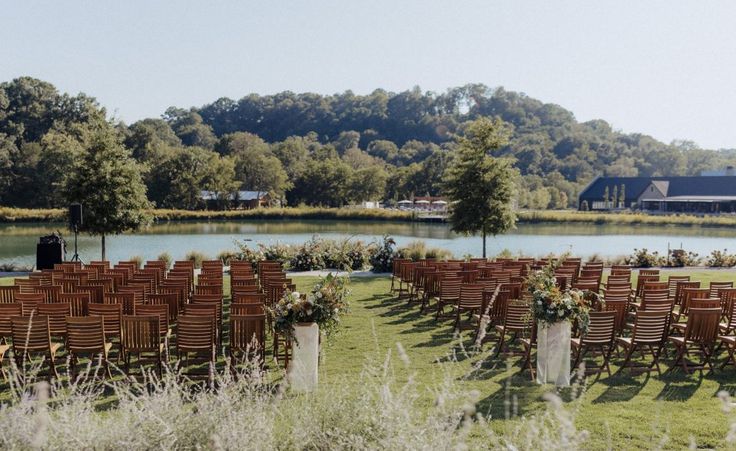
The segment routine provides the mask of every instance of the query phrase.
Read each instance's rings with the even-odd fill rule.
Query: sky
[[[620,131],[646,133],[667,143],[676,139],[692,140],[704,148],[736,148],[736,128],[733,115],[736,103],[736,4],[733,0],[686,1],[440,0],[244,1],[0,1],[0,82],[26,75],[52,82],[62,92],[92,95],[117,118],[129,123],[147,117],[158,117],[170,106],[201,106],[222,97],[239,98],[251,93],[271,94],[285,90],[331,94],[348,90],[364,95],[378,88],[396,92],[419,86],[426,91],[442,92],[449,88],[475,82],[521,92],[545,102],[556,103],[573,112],[578,120],[605,119]]]

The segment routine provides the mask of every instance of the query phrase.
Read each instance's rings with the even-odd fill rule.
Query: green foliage
[[[136,255],[129,257],[128,261],[136,263],[135,264],[138,269],[142,268],[145,261],[144,257],[140,255]]]
[[[202,268],[202,261],[208,260],[208,257],[202,252],[193,250],[188,252],[185,257],[185,261],[186,260],[194,262],[194,268]]]
[[[371,270],[376,273],[392,272],[393,259],[397,256],[396,248],[396,244],[393,238],[387,235],[384,235],[381,241],[372,246],[370,257]]]
[[[297,323],[314,322],[319,326],[321,332],[325,333],[328,338],[336,332],[340,322],[340,316],[347,314],[349,310],[349,304],[347,299],[349,292],[348,287],[349,278],[334,276],[331,272],[315,284],[308,294],[303,295],[297,292],[288,292],[269,309],[273,317],[274,330],[284,336],[293,338],[294,327]]]
[[[291,260],[290,267],[291,268],[297,271],[318,270],[326,268],[324,255],[325,253],[324,244],[317,236],[297,247]]]
[[[736,255],[729,254],[726,248],[722,250],[713,250],[710,254],[705,261],[706,266],[711,267],[731,267],[736,265]]]
[[[165,252],[158,255],[157,259],[158,261],[162,261],[166,263],[166,267],[167,269],[171,268],[173,261],[173,257],[167,252]]]
[[[168,108],[161,119],[147,118],[127,126],[121,123],[114,126],[139,166],[150,199],[159,207],[189,209],[206,208],[199,195],[203,189],[217,192],[216,209],[232,208],[228,195],[237,188],[271,193],[274,198],[294,204],[341,206],[376,199],[393,202],[414,196],[443,195],[443,177],[459,144],[452,138],[466,133],[472,123],[480,118],[497,117],[511,126],[508,141],[489,150],[492,157],[511,159],[521,174],[515,181],[517,193],[514,200],[520,208],[557,209],[575,207],[580,190],[596,175],[621,176],[689,175],[736,164],[736,152],[703,150],[686,140],[665,144],[645,135],[619,133],[603,120],[578,123],[570,111],[505,89],[473,84],[449,89],[444,93],[423,92],[418,88],[393,94],[379,89],[363,97],[349,91],[329,96],[286,92],[265,96],[251,94],[237,101],[225,98],[199,108]],[[0,203],[10,206],[40,208],[66,207],[62,189],[82,154],[90,125],[106,121],[106,112],[90,96],[61,94],[53,85],[27,76],[0,84]],[[625,197],[625,186],[611,186],[605,200],[614,203]]]
[[[449,260],[454,258],[454,254],[447,249],[434,247],[431,247],[426,250],[424,258],[431,259],[435,259],[439,261]]]
[[[645,248],[640,249],[634,249],[634,253],[625,259],[625,263],[634,267],[641,268],[646,268],[662,266],[666,263],[666,259],[656,251],[650,252]]]
[[[427,247],[425,242],[421,240],[413,240],[406,245],[399,248],[397,252],[397,256],[401,258],[407,258],[415,261],[423,259],[426,257]]]
[[[670,252],[669,258],[667,262],[668,266],[677,267],[694,266],[698,265],[701,259],[700,259],[698,254],[694,252],[687,251],[683,249],[671,249]]]
[[[497,235],[513,227],[516,219],[511,204],[514,191],[511,166],[508,161],[490,156],[489,152],[506,144],[509,132],[503,122],[497,119],[479,119],[466,126],[466,135],[458,139],[459,145],[454,163],[448,170],[445,179],[444,192],[452,202],[449,218],[453,231],[465,234],[481,233],[483,237],[483,256],[486,255],[485,239],[487,234]]]
[[[232,260],[240,260],[239,253],[228,250],[223,250],[217,254],[217,259],[221,261],[225,266],[229,266]]]
[[[65,184],[65,197],[69,203],[77,202],[83,204],[84,218],[82,230],[102,237],[102,259],[106,258],[104,236],[139,229],[151,221],[147,211],[151,206],[146,197],[146,188],[142,181],[140,169],[128,150],[122,144],[118,136],[107,123],[103,122],[92,126],[84,144],[84,152]]]

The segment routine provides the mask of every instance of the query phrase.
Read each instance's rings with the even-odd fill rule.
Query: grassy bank
[[[720,227],[736,226],[736,216],[707,216],[703,217],[690,215],[652,215],[640,213],[606,213],[584,212],[566,210],[560,211],[551,210],[549,211],[521,211],[517,213],[520,223],[567,223],[600,224],[643,225],[662,225]]]
[[[156,221],[170,221],[274,219],[314,219],[337,220],[413,221],[421,221],[421,218],[410,212],[394,210],[306,207],[288,207],[284,208],[265,208],[250,210],[233,210],[225,211],[157,209],[149,211]],[[639,213],[606,213],[582,212],[567,210],[559,211],[517,211],[519,224],[550,223],[612,224],[631,225],[664,225],[719,227],[727,227],[736,225],[736,216],[708,216],[704,217],[689,215],[651,215]],[[63,209],[27,209],[0,207],[0,222],[66,222],[67,212]]]
[[[408,212],[394,210],[348,209],[309,207],[288,207],[286,208],[263,208],[251,210],[240,210],[218,211],[199,210],[195,211],[167,209],[156,209],[149,211],[156,221],[214,220],[257,219],[316,219],[339,220],[372,220],[395,221],[412,221],[415,216]],[[63,209],[24,209],[4,207],[0,207],[0,222],[62,222],[67,220],[67,212]]]

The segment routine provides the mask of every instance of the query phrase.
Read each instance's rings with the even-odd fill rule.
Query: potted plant
[[[348,311],[347,294],[347,278],[337,277],[331,273],[319,280],[308,294],[288,291],[282,297],[270,310],[273,317],[275,331],[288,338],[292,345],[292,356],[287,369],[287,379],[292,388],[298,391],[310,391],[317,387],[320,335],[321,331],[328,338],[335,332],[339,324],[340,316]]]
[[[570,386],[570,348],[572,323],[576,322],[579,329],[583,335],[587,332],[589,324],[589,313],[594,304],[600,301],[598,295],[594,292],[575,289],[562,290],[557,286],[554,274],[554,267],[550,265],[540,270],[532,272],[527,279],[527,286],[532,298],[531,312],[537,324],[537,382],[541,384],[548,383],[553,383],[558,386]]]

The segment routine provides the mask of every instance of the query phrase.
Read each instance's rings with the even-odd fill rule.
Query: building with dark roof
[[[579,209],[599,211],[622,209],[630,209],[655,212],[717,213],[736,213],[736,175],[720,175],[716,176],[654,177],[597,177],[579,195]]]
[[[223,193],[219,194],[213,191],[201,190],[200,197],[204,202],[208,209],[217,209],[223,205],[227,205],[229,208],[244,209],[250,209],[271,206],[272,202],[271,195],[266,191],[239,191],[231,193]]]

